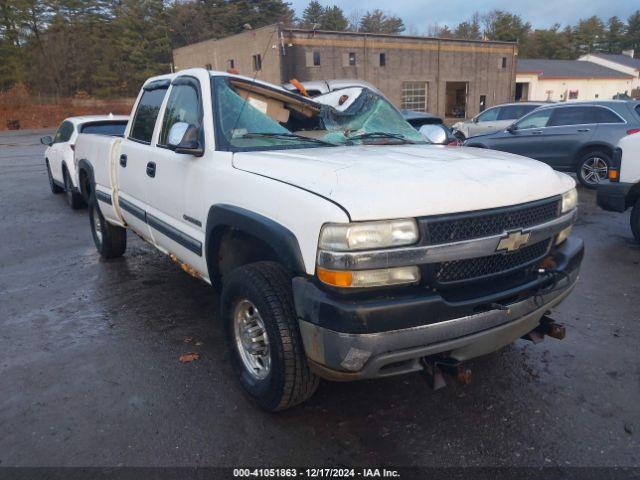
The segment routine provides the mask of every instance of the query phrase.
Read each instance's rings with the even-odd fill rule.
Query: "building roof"
[[[567,60],[530,59],[518,58],[516,72],[520,74],[528,73],[535,74],[543,78],[605,78],[630,79],[634,77],[589,61]]]
[[[618,54],[592,53],[592,55],[609,61],[617,63],[621,65],[633,68],[640,71],[640,60],[629,56],[628,55]]]

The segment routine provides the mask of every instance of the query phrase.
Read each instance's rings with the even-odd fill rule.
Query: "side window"
[[[526,129],[539,128],[543,128],[547,126],[550,117],[553,109],[545,109],[543,110],[535,111],[519,120],[516,124],[518,130]]]
[[[495,121],[498,117],[499,113],[501,109],[499,108],[492,108],[487,110],[478,116],[477,119],[478,122],[482,122]]]
[[[68,142],[72,135],[74,131],[74,127],[71,122],[65,121],[60,126],[56,133],[54,138],[53,143],[59,143]]]
[[[535,106],[525,105],[513,105],[511,106],[502,107],[499,115],[497,120],[515,120],[520,118],[536,108]]]
[[[135,115],[134,120],[130,134],[130,138],[141,141],[146,143],[150,143],[161,105],[168,88],[157,88],[152,90],[145,90],[140,101]]]
[[[159,145],[166,145],[168,135],[171,128],[176,123],[183,122],[195,126],[199,130],[201,127],[201,106],[198,92],[194,85],[184,83],[182,84],[173,85],[169,97],[164,115],[163,123],[159,141]]]
[[[580,107],[575,106],[571,107],[561,107],[555,109],[550,122],[550,126],[566,126],[596,123],[594,108],[590,107]]]
[[[610,110],[606,108],[598,107],[594,107],[595,119],[595,123],[624,123],[624,121],[616,114]]]

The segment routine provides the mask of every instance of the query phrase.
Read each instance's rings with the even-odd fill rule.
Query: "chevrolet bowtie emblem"
[[[513,231],[508,233],[501,238],[496,250],[498,252],[504,251],[511,252],[515,251],[527,244],[530,238],[531,234],[530,232],[525,232],[521,231]]]

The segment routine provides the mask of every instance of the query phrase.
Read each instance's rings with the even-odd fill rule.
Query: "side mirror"
[[[470,120],[474,123],[478,123],[478,117],[474,117]]]
[[[40,143],[47,146],[51,146],[53,143],[53,139],[52,137],[47,135],[42,137],[41,136]]]
[[[200,129],[193,125],[185,122],[176,122],[171,128],[168,134],[167,141],[167,147],[179,154],[187,154],[199,157],[203,155],[204,153],[200,139]]]
[[[419,131],[430,143],[435,144],[443,144],[447,143],[448,136],[446,130],[442,125],[434,124],[427,124],[420,127]]]
[[[518,129],[516,125],[514,124],[510,124],[506,129],[506,131],[512,134],[516,132]]]

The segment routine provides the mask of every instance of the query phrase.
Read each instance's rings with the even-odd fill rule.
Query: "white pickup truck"
[[[630,223],[632,234],[640,244],[640,132],[622,138],[614,151],[611,165],[608,172],[609,182],[598,185],[597,202],[600,207],[608,211],[623,212],[631,207]]]
[[[241,386],[265,410],[282,410],[306,400],[316,389],[319,378],[344,381],[422,371],[435,388],[449,379],[469,380],[462,361],[499,349],[521,337],[538,341],[545,333],[559,339],[564,331],[546,315],[574,288],[583,254],[583,242],[568,235],[576,218],[577,196],[573,179],[541,163],[518,156],[483,149],[431,146],[385,99],[363,87],[310,100],[270,84],[220,72],[192,69],[149,79],[140,92],[123,139],[80,134],[75,150],[81,189],[89,203],[90,225],[97,249],[105,259],[124,254],[128,228],[179,263],[189,273],[221,289],[221,314]]]

